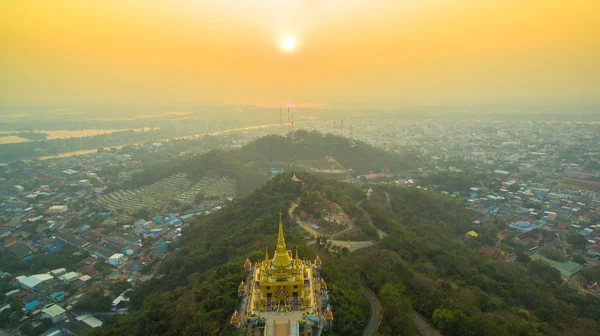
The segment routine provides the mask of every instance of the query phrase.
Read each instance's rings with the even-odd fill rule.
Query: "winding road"
[[[421,330],[423,336],[437,336],[438,334],[425,318],[415,311],[413,311],[413,319],[418,328]]]
[[[367,325],[363,333],[363,336],[371,336],[376,333],[381,323],[382,317],[382,306],[379,300],[373,291],[364,286],[361,288],[363,294],[368,300],[371,306],[371,311],[369,320]]]
[[[364,285],[361,288],[362,293],[367,299],[371,307],[370,316],[368,323],[365,327],[363,334],[363,336],[371,336],[375,334],[379,328],[383,317],[383,308],[381,303],[374,292]],[[427,320],[417,312],[413,310],[413,320],[423,336],[437,336],[439,335]],[[372,241],[351,242],[332,240],[334,244],[348,247],[350,251],[354,251],[366,247],[373,245]],[[295,203],[288,209],[288,213],[291,218],[295,218],[298,225],[307,231],[312,237],[317,237],[319,233],[305,226],[292,214],[298,205],[299,204]],[[370,222],[376,229],[380,239],[384,238],[387,234],[375,226],[369,215]],[[386,193],[387,206],[390,207],[390,196]],[[365,200],[363,199],[357,203],[358,207]],[[308,245],[313,244],[317,241],[311,240]],[[320,329],[317,335],[320,336],[321,331]]]
[[[371,336],[376,333],[381,323],[383,316],[382,314],[383,310],[381,303],[374,292],[364,286],[361,289],[363,294],[369,301],[371,308],[370,318],[366,327],[363,333],[363,336]],[[425,318],[415,311],[413,311],[413,320],[423,336],[437,336],[438,334]]]

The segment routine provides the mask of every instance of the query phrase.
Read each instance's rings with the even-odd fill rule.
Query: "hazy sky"
[[[543,103],[599,103],[600,96],[600,0],[249,0],[1,0],[0,5],[0,104],[54,104],[71,103],[102,104],[206,101],[273,106],[288,102],[300,104],[350,107],[365,104],[388,107],[414,105],[500,103],[530,104]],[[284,36],[294,37],[297,45],[293,52],[284,52],[279,45]]]

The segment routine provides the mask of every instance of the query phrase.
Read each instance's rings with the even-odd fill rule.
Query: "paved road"
[[[335,240],[331,240],[331,242],[335,245],[339,246],[346,247],[348,248],[350,252],[354,251],[373,245],[373,241],[347,241]]]
[[[427,336],[436,336],[438,335],[433,328],[425,318],[415,311],[413,311],[413,319],[418,328],[422,331],[422,335]]]
[[[375,293],[366,287],[362,286],[362,291],[363,295],[367,298],[371,306],[371,310],[370,317],[369,321],[363,333],[363,336],[371,336],[376,333],[380,325],[382,318],[382,306]]]
[[[381,323],[382,319],[382,306],[380,302],[375,293],[366,287],[362,287],[363,294],[368,300],[371,306],[371,310],[370,317],[369,321],[364,331],[363,336],[371,336],[376,333]],[[435,330],[429,323],[425,318],[415,311],[413,311],[413,319],[418,328],[422,331],[422,336],[437,336],[439,335]]]

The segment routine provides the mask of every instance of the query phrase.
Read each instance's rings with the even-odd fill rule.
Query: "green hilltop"
[[[343,168],[338,171],[352,169],[354,176],[380,171],[385,168],[395,174],[418,168],[419,161],[416,155],[409,153],[400,154],[379,149],[358,140],[351,140],[343,137],[300,130],[293,133],[293,139],[276,135],[269,135],[256,140],[241,148],[232,150],[213,150],[204,154],[189,158],[184,158],[158,164],[151,164],[143,171],[133,175],[132,180],[122,187],[133,188],[149,184],[176,173],[183,172],[196,181],[207,175],[213,174],[230,177],[237,181],[239,194],[246,194],[257,188],[267,180],[268,176],[258,173],[266,170],[266,175],[270,175],[270,169],[288,170],[292,169],[297,171],[310,170],[309,167],[330,168],[332,164],[325,159],[330,156],[336,159]],[[342,179],[346,174],[338,174]]]

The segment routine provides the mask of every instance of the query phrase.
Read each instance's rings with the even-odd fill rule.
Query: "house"
[[[92,279],[92,277],[88,275],[84,275],[80,277],[79,276],[79,280],[85,283],[86,282],[87,282]]]
[[[481,246],[479,249],[479,253],[483,254],[489,257],[494,259],[499,260],[503,259],[503,252],[499,249],[494,247],[488,246]]]
[[[600,239],[598,239],[593,243],[595,244],[590,245],[587,250],[587,254],[591,256],[598,257],[600,256]]]
[[[536,226],[529,223],[530,222],[523,221],[519,221],[508,225],[510,228],[520,230],[518,231],[525,232],[533,230],[535,230],[537,227]]]
[[[101,321],[94,317],[90,314],[86,314],[78,317],[76,317],[76,320],[84,323],[88,326],[92,328],[101,327],[103,323]]]
[[[376,179],[380,176],[378,174],[372,173],[370,174],[368,174],[360,176],[360,180],[361,179],[365,181],[371,181]]]
[[[60,336],[65,334],[62,330],[57,328],[58,327],[54,327],[50,329],[39,335],[40,336]]]
[[[58,269],[57,269],[50,271],[50,274],[55,277],[57,277],[66,273],[66,269],[64,268],[60,268]]]
[[[46,307],[47,308],[42,309],[42,316],[51,320],[55,323],[61,320],[65,317],[65,314],[66,310],[59,306],[55,304],[50,305]]]
[[[64,205],[54,205],[49,208],[47,212],[50,213],[55,213],[55,214],[67,212],[68,210],[68,206]]]
[[[35,300],[34,300],[25,305],[23,309],[26,311],[30,311],[38,305],[39,305],[39,301]]]
[[[530,251],[534,250],[538,248],[541,240],[541,235],[538,230],[532,230],[522,233],[515,237],[515,240],[520,243],[524,246]]]
[[[136,253],[140,250],[141,246],[142,245],[137,244],[132,246],[125,250],[127,255],[132,255]]]
[[[124,261],[124,254],[120,253],[116,253],[118,254],[113,254],[110,258],[109,256],[108,262],[110,265],[117,266],[123,263]]]
[[[89,265],[85,265],[76,270],[81,274],[88,275],[92,277],[96,277],[99,275],[98,271]]]
[[[30,255],[31,254],[31,250],[25,246],[19,243],[16,243],[6,248],[7,251],[13,253],[17,258],[22,259]]]
[[[77,272],[69,272],[65,274],[64,274],[59,277],[59,279],[63,281],[63,282],[70,283],[78,279],[79,278]]]
[[[306,212],[302,211],[300,214],[300,219],[303,221],[307,220],[310,216],[310,214]]]

